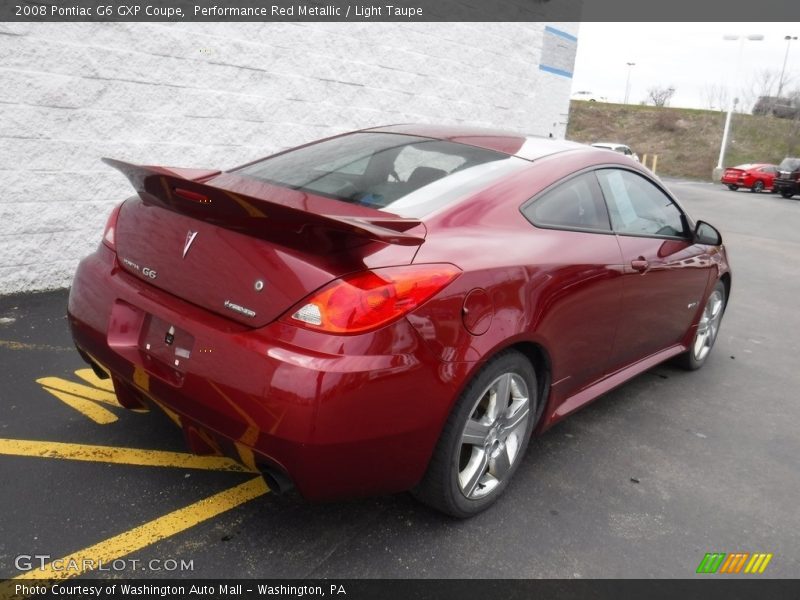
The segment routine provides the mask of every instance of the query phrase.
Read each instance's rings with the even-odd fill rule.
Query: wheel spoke
[[[708,321],[704,318],[703,318],[698,325],[697,332],[698,336],[704,336],[707,334],[708,328]]]
[[[710,313],[709,317],[712,319],[717,319],[721,312],[722,306],[722,300],[718,297],[714,297],[713,302],[710,307]]]
[[[500,481],[502,481],[511,468],[512,461],[508,451],[508,447],[504,445],[499,450],[489,461],[489,472]]]
[[[511,373],[506,373],[498,379],[494,388],[494,410],[491,416],[493,422],[503,415],[509,407],[511,400]]]
[[[462,436],[462,443],[465,444],[479,446],[483,446],[489,434],[491,425],[471,418],[467,423],[466,427]]]
[[[701,355],[704,349],[707,337],[708,336],[704,333],[697,336],[695,342],[693,350],[694,354],[696,358],[701,359],[702,357]]]
[[[514,432],[519,426],[525,422],[529,414],[529,406],[526,397],[523,402],[519,404],[519,408],[511,415],[504,416],[501,423],[505,431],[510,434]]]
[[[472,497],[476,490],[479,484],[481,479],[485,473],[488,465],[488,456],[485,450],[481,448],[474,447],[469,461],[464,470],[459,473],[459,481],[464,494],[468,497]]]

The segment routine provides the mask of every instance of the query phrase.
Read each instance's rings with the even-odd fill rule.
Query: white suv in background
[[[608,101],[606,97],[597,95],[590,91],[578,91],[571,94],[571,100],[576,100],[594,102],[606,102]]]
[[[623,144],[618,143],[606,142],[600,142],[591,144],[593,147],[602,148],[610,150],[629,156],[637,162],[640,162],[639,156],[628,146]]]

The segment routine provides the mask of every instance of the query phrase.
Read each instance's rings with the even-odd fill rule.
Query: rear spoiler
[[[154,205],[204,221],[252,235],[260,236],[276,230],[302,232],[307,229],[322,230],[330,234],[342,234],[395,245],[418,246],[424,242],[424,233],[417,235],[404,232],[421,224],[419,219],[397,217],[389,214],[383,215],[376,210],[376,216],[319,214],[307,210],[302,206],[306,203],[290,197],[274,198],[252,196],[215,187],[201,182],[221,173],[213,171],[137,165],[103,157],[103,161],[126,176],[145,204]]]

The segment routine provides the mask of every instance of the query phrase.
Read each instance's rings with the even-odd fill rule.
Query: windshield
[[[502,153],[462,144],[401,134],[363,132],[346,135],[285,152],[239,169],[236,173],[274,184],[378,209],[393,207],[392,213],[404,205],[413,204],[417,208],[412,212],[424,214],[441,204],[429,194],[425,195],[426,200],[413,192],[432,186],[441,192],[451,187],[462,187],[466,180],[476,183],[509,170],[500,166],[510,164],[517,168],[520,160]],[[399,201],[413,195],[414,202]]]
[[[779,169],[785,171],[792,171],[797,170],[800,166],[800,158],[785,158],[779,166]]]

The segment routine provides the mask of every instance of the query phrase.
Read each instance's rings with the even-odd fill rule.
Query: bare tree
[[[660,87],[656,86],[649,89],[647,98],[654,106],[661,107],[668,106],[669,102],[676,91],[673,85],[666,87]]]
[[[761,99],[775,99],[762,101],[772,105],[779,100],[772,94],[776,93],[779,86],[780,75],[780,71],[769,69],[762,69],[757,71],[750,81],[748,85],[742,87],[739,108],[741,112],[749,112],[756,104]],[[784,90],[788,81],[788,77],[784,77]]]
[[[727,86],[723,84],[706,84],[703,88],[701,92],[704,104],[709,110],[717,110],[724,111],[728,104],[729,95]]]

